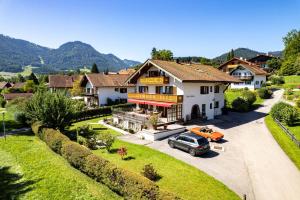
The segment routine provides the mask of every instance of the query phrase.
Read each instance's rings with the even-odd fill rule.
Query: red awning
[[[161,102],[153,101],[138,100],[136,99],[128,99],[128,102],[139,104],[153,105],[157,106],[166,107],[170,107],[176,103]]]

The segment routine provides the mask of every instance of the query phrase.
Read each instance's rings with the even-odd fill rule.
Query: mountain
[[[238,48],[234,50],[234,56],[240,58],[238,57],[242,57],[248,59],[249,59],[258,55],[259,54],[265,54],[264,52],[260,52],[246,48]],[[228,52],[225,53],[217,57],[213,58],[214,61],[223,62],[225,62],[227,60],[227,56]],[[267,52],[272,55],[281,57],[282,53],[282,51],[275,51],[271,52]]]
[[[11,38],[0,34],[0,71],[15,72],[20,72],[24,66],[31,65],[39,68],[35,70],[41,73],[72,69],[73,70],[86,66],[91,67],[92,63],[96,63],[100,71],[103,71],[107,69],[110,71],[117,71],[121,69],[130,67],[140,63],[140,62],[127,59],[123,60],[112,54],[101,54],[90,45],[79,41],[65,43],[56,49],[52,49],[40,46],[30,42],[23,40]]]

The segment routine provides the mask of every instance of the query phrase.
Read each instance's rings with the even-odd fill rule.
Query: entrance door
[[[191,119],[195,119],[200,117],[200,110],[198,105],[196,104],[194,105],[193,106],[191,112]]]
[[[206,104],[202,104],[202,108],[201,112],[202,110],[202,115],[203,117],[206,116]]]

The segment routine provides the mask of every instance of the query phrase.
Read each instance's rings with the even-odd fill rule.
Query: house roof
[[[12,88],[20,89],[23,88],[26,83],[24,82],[18,82],[14,84],[13,84]]]
[[[73,86],[74,81],[78,80],[76,79],[83,77],[79,75],[74,75],[70,76],[66,75],[49,75],[49,87],[52,88],[72,88]]]
[[[240,58],[235,57],[223,63],[218,67],[219,69],[226,65],[229,65],[227,64],[235,60],[239,61],[241,63],[251,65],[256,65],[256,64]]]
[[[183,82],[224,82],[228,83],[235,82],[240,82],[239,80],[221,71],[220,71],[212,66],[192,63],[190,64],[184,64],[171,61],[154,60],[150,59],[143,64],[141,68],[133,74],[130,77],[127,81],[132,82],[136,82],[133,80],[135,80],[143,73],[139,73],[142,71],[146,68],[150,68],[152,64],[153,65],[164,70]]]
[[[252,62],[256,62],[260,61],[262,62],[275,58],[280,58],[269,54],[258,54],[258,55],[254,57],[249,59],[248,61]]]
[[[95,73],[93,74],[86,74],[85,76],[91,83],[94,87],[114,87],[127,86],[131,87],[135,85],[130,84],[126,84],[125,82],[129,76],[129,74],[107,74],[99,73]]]
[[[32,93],[9,93],[7,94],[3,94],[4,99],[7,100],[12,100],[18,98],[29,98],[34,94]]]
[[[8,82],[0,82],[0,89],[4,89],[6,87],[11,87],[11,84]]]
[[[117,73],[122,74],[133,74],[136,70],[132,68],[127,68],[129,69],[122,69]]]

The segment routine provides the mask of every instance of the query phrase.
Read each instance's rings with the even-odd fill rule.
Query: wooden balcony
[[[137,93],[128,93],[128,98],[131,99],[147,100],[152,101],[166,102],[177,103],[182,103],[183,101],[183,96],[181,95],[163,94],[155,94]]]
[[[155,85],[168,84],[169,82],[169,77],[159,76],[157,77],[144,77],[140,78],[140,82],[141,84],[150,85]]]
[[[252,80],[253,78],[253,76],[251,75],[244,76],[243,74],[243,76],[235,75],[234,76],[234,77],[239,79],[243,81]]]

